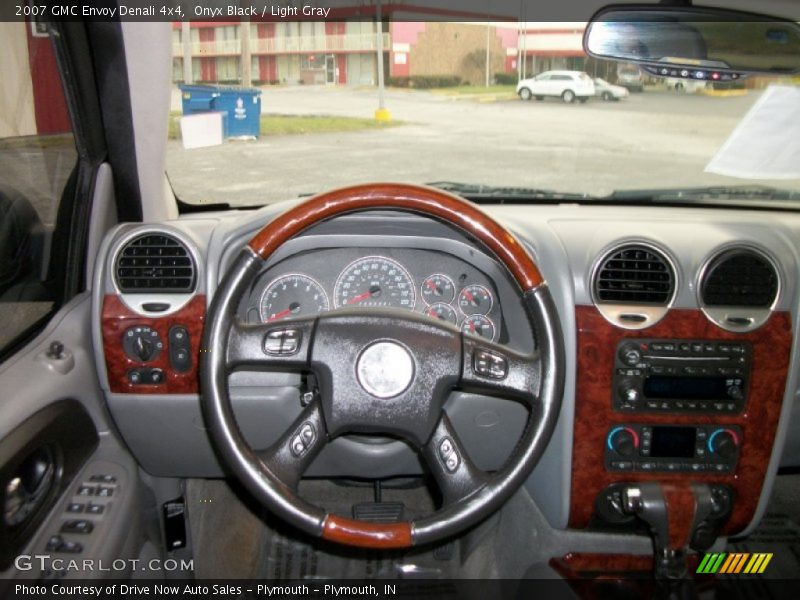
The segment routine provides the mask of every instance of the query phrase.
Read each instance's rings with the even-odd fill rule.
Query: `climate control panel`
[[[606,437],[604,452],[606,469],[613,471],[695,472],[729,474],[735,472],[742,440],[742,430],[739,426],[622,424],[611,427]]]

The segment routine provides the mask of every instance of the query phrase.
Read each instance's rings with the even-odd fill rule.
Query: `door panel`
[[[82,292],[62,308],[43,331],[25,347],[0,366],[0,471],[0,502],[4,509],[0,519],[8,519],[0,529],[3,551],[0,578],[53,576],[64,577],[96,577],[104,574],[75,572],[54,573],[36,563],[16,562],[19,556],[50,555],[54,557],[112,561],[116,559],[135,558],[144,541],[140,519],[138,471],[137,466],[109,426],[97,377],[92,348],[90,295]],[[64,532],[65,523],[81,519],[90,523],[90,532]],[[61,359],[47,356],[54,341],[62,344]],[[71,544],[57,548],[48,543],[55,536]],[[103,505],[101,514],[87,513],[89,504]],[[80,514],[69,511],[69,504],[83,504]],[[84,496],[86,486],[92,488],[89,498]],[[108,487],[111,491],[98,492],[101,487]],[[117,577],[126,573],[112,573]]]

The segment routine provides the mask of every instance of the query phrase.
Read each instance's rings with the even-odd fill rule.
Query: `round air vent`
[[[738,247],[725,250],[712,257],[703,269],[699,286],[700,303],[709,318],[723,328],[733,331],[748,331],[760,326],[770,315],[778,296],[780,283],[777,270],[773,261],[763,253],[751,248]]]
[[[121,293],[168,293],[185,294],[195,291],[196,271],[192,256],[185,244],[172,235],[159,233],[146,233],[129,240],[117,253],[114,270],[117,285]]]
[[[638,329],[652,325],[665,315],[674,296],[676,287],[676,279],[675,270],[671,262],[664,253],[652,246],[640,243],[633,243],[615,248],[603,256],[597,264],[592,281],[592,294],[597,307],[610,321],[625,328]]]

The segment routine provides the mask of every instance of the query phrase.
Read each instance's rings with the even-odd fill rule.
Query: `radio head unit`
[[[636,339],[621,339],[616,349],[612,382],[612,402],[614,409],[625,412],[710,413],[734,414],[743,411],[747,397],[747,385],[750,379],[751,347],[749,343],[717,340]]]

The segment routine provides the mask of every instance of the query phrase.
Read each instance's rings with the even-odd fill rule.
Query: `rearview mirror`
[[[800,71],[800,26],[794,22],[729,10],[712,8],[629,5],[607,7],[596,14],[591,20],[584,34],[584,50],[592,57],[646,64],[652,67],[662,67],[661,74],[682,67],[725,72],[760,72],[778,74],[791,74]],[[697,78],[705,78],[703,71],[691,71],[702,74]]]

